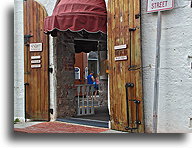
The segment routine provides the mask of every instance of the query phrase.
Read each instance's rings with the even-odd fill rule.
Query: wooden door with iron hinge
[[[25,89],[25,117],[26,119],[48,121],[49,119],[49,74],[48,70],[49,66],[49,53],[48,40],[48,36],[44,34],[44,29],[43,31],[44,23],[44,19],[47,15],[46,11],[42,5],[37,2],[33,0],[25,0],[24,3],[24,58],[24,69],[25,75],[24,73]]]
[[[140,0],[108,0],[108,38],[109,60],[109,78],[110,100],[110,116],[111,128],[117,130],[138,133],[143,133],[144,131],[143,103],[142,81],[142,77],[141,46],[141,39],[140,34],[141,30],[140,25]]]

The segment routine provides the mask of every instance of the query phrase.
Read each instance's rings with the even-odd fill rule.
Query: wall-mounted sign
[[[41,56],[31,56],[31,60],[40,59],[41,59]]]
[[[117,56],[119,57],[115,57],[115,61],[123,61],[128,59],[128,57],[126,56]]]
[[[33,64],[35,65],[31,65],[31,68],[41,68],[41,64]]]
[[[37,64],[41,63],[41,60],[31,60],[32,65],[33,64]]]
[[[174,7],[174,0],[148,0],[147,3],[147,11],[148,13],[151,12],[161,11],[173,9]]]
[[[35,52],[41,52],[42,50],[42,43],[30,43],[30,51]]]
[[[126,44],[122,45],[114,46],[114,49],[117,50],[122,49],[126,49],[127,47],[127,45]]]

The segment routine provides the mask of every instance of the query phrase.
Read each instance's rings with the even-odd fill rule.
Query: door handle
[[[134,83],[126,83],[125,87],[126,89],[126,98],[127,112],[127,120],[128,126],[124,128],[127,130],[131,130],[131,133],[133,129],[134,130],[138,129],[139,124],[141,124],[141,122],[139,120],[139,110],[138,106],[140,103],[140,101],[138,100],[133,99],[129,99],[129,87],[132,87],[130,88],[134,87]],[[136,121],[135,119],[134,124],[136,124],[136,127],[130,127],[130,123],[129,108],[129,102],[132,101],[135,103],[136,107]]]

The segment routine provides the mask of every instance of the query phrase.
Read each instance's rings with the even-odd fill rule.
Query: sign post
[[[161,11],[168,10],[170,10],[174,8],[174,0],[148,0],[147,3],[147,12],[149,13],[154,12],[158,12],[157,25],[157,32],[156,49],[155,66],[155,72],[154,89],[154,93],[153,110],[153,133],[157,133],[158,114],[158,108],[159,90],[159,77],[160,59],[160,50],[161,32],[161,23],[162,25]]]

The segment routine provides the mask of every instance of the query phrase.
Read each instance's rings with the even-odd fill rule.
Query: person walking
[[[90,72],[90,73],[87,77],[87,84],[92,84],[96,81],[95,80],[93,76],[94,72]]]

